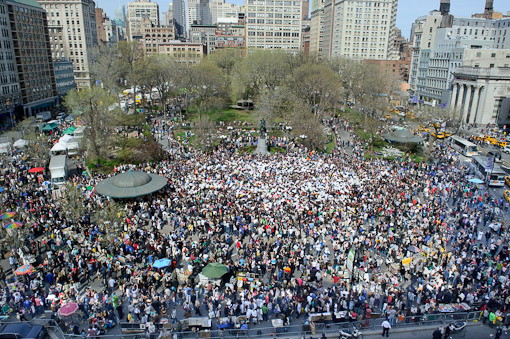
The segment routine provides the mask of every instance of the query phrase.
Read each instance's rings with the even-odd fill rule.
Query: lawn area
[[[336,145],[336,141],[332,134],[329,137],[328,135],[329,141],[326,146],[326,153],[330,154],[334,149]]]
[[[227,106],[222,108],[214,108],[208,111],[207,115],[209,119],[215,122],[227,122],[225,123],[236,121],[245,121],[254,124],[257,115],[255,110],[239,110],[231,108]],[[196,109],[190,108],[188,111],[188,120],[193,121],[198,121],[198,115]]]

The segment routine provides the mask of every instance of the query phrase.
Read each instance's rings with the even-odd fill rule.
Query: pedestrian
[[[391,328],[391,326],[387,317],[382,323],[381,325],[383,329],[382,336],[384,337],[386,334],[386,337],[389,337],[389,331]]]

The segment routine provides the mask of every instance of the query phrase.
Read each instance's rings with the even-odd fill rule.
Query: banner
[[[350,249],[346,263],[347,268],[350,273],[352,274],[353,270],[353,266],[355,254],[356,253],[352,250],[354,249]]]
[[[411,257],[407,258],[406,258],[402,260],[402,264],[405,266],[409,265],[412,259]]]

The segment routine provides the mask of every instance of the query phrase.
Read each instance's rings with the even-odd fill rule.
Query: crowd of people
[[[257,140],[237,127],[219,126],[222,138],[213,152],[197,151],[173,134],[177,122],[159,120],[151,129],[168,151],[168,158],[158,163],[117,166],[113,175],[130,170],[143,170],[164,176],[168,182],[164,188],[152,195],[120,202],[124,216],[116,227],[94,219],[95,212],[108,206],[113,201],[86,188],[96,186],[106,175],[81,173],[68,181],[80,190],[85,210],[79,219],[72,218],[61,199],[52,197],[50,187],[30,172],[22,151],[2,158],[0,179],[2,212],[15,212],[14,220],[22,222],[23,227],[7,231],[11,270],[2,270],[0,279],[2,312],[16,314],[19,319],[30,319],[48,310],[56,317],[59,308],[70,302],[78,302],[81,315],[70,322],[88,321],[88,329],[74,328],[75,332],[90,336],[109,329],[119,321],[148,323],[150,333],[157,331],[154,325],[166,320],[179,328],[179,320],[194,315],[213,319],[244,316],[247,323],[259,323],[278,318],[287,324],[311,320],[310,315],[319,313],[344,314],[345,320],[366,322],[375,314],[387,318],[390,324],[459,307],[478,311],[485,320],[505,322],[510,300],[508,233],[503,202],[492,198],[485,186],[468,183],[470,168],[453,149],[443,145],[434,150],[433,161],[417,163],[407,154],[393,161],[364,157],[364,144],[343,121],[328,121],[339,146],[330,154],[310,151],[288,138],[271,139],[269,143],[286,149],[285,153],[263,156],[238,151]],[[227,274],[219,281],[204,281],[200,273],[206,264],[215,262],[227,265]],[[18,276],[11,273],[26,262],[27,255],[33,255],[35,271],[30,275]],[[155,260],[169,258],[172,264],[160,270],[152,266]],[[62,317],[61,322],[69,325],[69,319]]]

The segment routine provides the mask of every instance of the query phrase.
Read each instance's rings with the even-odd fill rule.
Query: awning
[[[76,127],[72,126],[68,128],[63,132],[64,135],[69,134],[73,134],[76,129]]]
[[[45,124],[42,128],[42,131],[51,131],[58,127],[60,125],[53,123],[47,123],[49,124]]]
[[[408,130],[406,129],[400,129],[392,132],[383,134],[382,136],[386,141],[394,143],[418,143],[424,141],[424,138],[415,135]]]
[[[61,143],[59,142],[60,143],[55,143],[53,147],[51,148],[50,152],[53,153],[53,152],[66,151],[67,149],[66,144]]]

